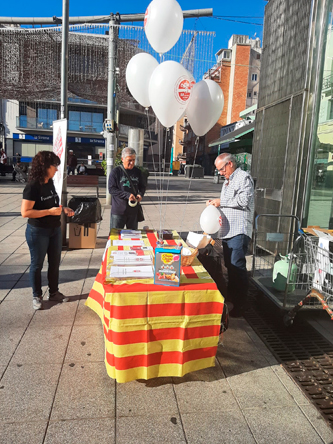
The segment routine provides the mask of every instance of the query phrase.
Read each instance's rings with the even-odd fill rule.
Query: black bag
[[[138,210],[138,222],[143,222],[145,220],[144,216],[143,209],[140,203],[137,204]]]
[[[138,222],[142,222],[145,220],[144,216],[143,209],[140,203],[138,201],[137,208],[137,218]],[[124,168],[122,164],[121,167],[126,175],[130,183],[132,190],[132,191],[135,196],[137,195],[137,191],[135,187],[132,182],[132,181],[125,168]]]
[[[73,196],[68,203],[68,207],[72,209],[75,213],[70,219],[70,223],[76,223],[80,225],[83,225],[91,223],[96,223],[102,221],[101,210],[101,205],[99,199],[94,197],[92,198],[89,197]]]

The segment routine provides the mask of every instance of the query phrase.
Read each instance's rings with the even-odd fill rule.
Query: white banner
[[[53,121],[53,152],[59,157],[61,162],[58,168],[58,170],[53,179],[55,188],[58,195],[60,204],[61,204],[64,173],[66,168],[65,161],[66,148],[67,132],[67,119],[63,119],[59,120]]]

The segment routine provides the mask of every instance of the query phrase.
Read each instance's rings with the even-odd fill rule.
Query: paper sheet
[[[316,290],[322,291],[322,287],[325,282],[326,274],[330,272],[329,250],[329,238],[323,238],[321,235],[318,243],[318,247],[316,261],[316,269],[314,277],[313,285]]]
[[[117,256],[114,256],[114,260],[113,265],[132,265],[130,264],[137,265],[142,265],[146,264],[147,265],[151,265],[153,264],[152,257],[149,255],[144,255],[140,256],[136,255],[132,256],[125,256],[121,257]]]
[[[137,279],[144,278],[152,278],[154,277],[153,268],[152,266],[145,266],[137,267],[139,266],[133,267],[127,266],[123,267],[119,266],[111,266],[110,273],[110,277],[113,278],[139,278]]]
[[[332,242],[333,240],[333,236],[329,233],[317,230],[313,228],[313,231],[319,238],[326,239]]]
[[[115,246],[144,246],[144,242],[141,240],[113,240],[112,245]]]
[[[137,255],[136,251],[121,250],[111,251],[111,256],[116,256],[120,257],[129,256],[137,256]]]
[[[138,239],[139,237],[141,240],[142,236],[142,235],[140,231],[132,230],[121,230],[120,234],[122,239],[129,238],[134,238]]]

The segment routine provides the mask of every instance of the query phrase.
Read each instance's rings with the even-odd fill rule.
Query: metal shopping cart
[[[296,285],[306,291],[306,296],[299,301],[284,317],[284,322],[287,326],[292,324],[297,313],[303,307],[318,307],[324,309],[333,321],[333,245],[332,241],[333,237],[327,231],[320,230],[319,227],[309,227],[301,232],[301,237],[298,247],[298,251],[294,256],[294,260],[297,267],[297,278]]]
[[[26,173],[26,167],[21,165],[17,163],[14,167],[15,175],[15,180],[18,182],[23,183],[27,182],[27,179],[28,177]]]
[[[297,313],[302,307],[308,308],[324,308],[332,318],[333,314],[329,306],[333,307],[333,250],[329,252],[329,241],[323,242],[309,226],[308,232],[301,231],[298,217],[289,215],[275,215],[263,214],[256,217],[255,224],[253,250],[252,279],[256,286],[278,306],[284,311],[283,321],[287,325],[291,325]]]

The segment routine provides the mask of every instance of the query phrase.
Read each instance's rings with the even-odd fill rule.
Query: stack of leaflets
[[[118,247],[130,247],[130,250],[117,250],[111,252],[110,261],[111,265],[109,273],[110,278],[122,280],[127,279],[146,279],[153,278],[154,276],[153,258],[152,247],[144,245],[141,232],[136,230],[120,230],[120,239],[114,240],[112,241],[112,245]]]
[[[120,231],[121,239],[141,239],[142,237],[141,231],[133,230],[122,230]]]
[[[151,255],[149,254],[145,255],[135,251],[114,251],[110,254],[113,260],[112,264],[115,265],[134,265],[138,264],[151,265],[153,264],[153,260]]]
[[[138,240],[130,239],[128,240],[113,240],[112,243],[113,246],[131,246],[129,247],[136,246],[144,246],[144,242],[142,240]]]
[[[123,267],[117,266],[112,266],[110,272],[110,277],[120,279],[118,278],[126,279],[133,278],[138,279],[142,279],[153,278],[154,276],[153,267],[151,266],[132,267],[128,266]]]

